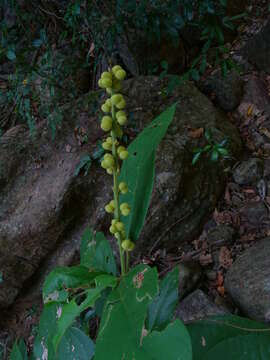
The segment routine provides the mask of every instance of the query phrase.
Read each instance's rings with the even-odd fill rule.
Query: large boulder
[[[265,26],[262,29],[262,30],[248,41],[242,51],[242,54],[248,59],[250,63],[254,64],[258,69],[265,72],[270,73],[270,18]]]
[[[0,286],[0,306],[8,306],[13,302],[22,287],[32,283],[31,277],[41,268],[45,272],[44,264],[65,265],[72,259],[78,247],[81,234],[87,224],[104,231],[108,234],[109,217],[105,215],[104,206],[111,197],[111,177],[104,174],[97,161],[93,161],[89,174],[85,177],[83,172],[76,176],[76,170],[83,155],[94,151],[98,139],[104,136],[99,129],[99,116],[97,112],[101,102],[99,91],[82,97],[77,103],[72,103],[63,109],[65,121],[54,142],[47,128],[40,126],[34,139],[30,137],[26,128],[18,127],[9,130],[0,140],[0,162],[1,166],[0,181],[0,270],[4,278]],[[184,241],[191,240],[199,233],[204,222],[215,206],[224,186],[224,167],[228,165],[223,161],[214,164],[204,157],[196,166],[191,166],[193,148],[205,144],[205,138],[196,136],[196,129],[211,128],[216,142],[229,137],[232,158],[236,158],[241,147],[241,143],[235,127],[229,123],[225,115],[215,109],[211,102],[190,83],[186,83],[169,97],[164,97],[165,82],[153,77],[140,77],[126,82],[124,91],[128,100],[128,110],[132,120],[127,132],[131,137],[173,102],[178,101],[175,118],[157,152],[155,189],[152,196],[150,209],[146,220],[146,224],[138,241],[138,250],[147,251],[156,247],[175,248]],[[79,138],[79,133],[87,133],[89,142],[83,145]]]
[[[270,239],[269,237],[262,240],[244,252],[229,269],[225,279],[225,288],[235,303],[237,304],[244,314],[253,319],[261,321],[270,322],[270,260],[269,256],[270,250]]]

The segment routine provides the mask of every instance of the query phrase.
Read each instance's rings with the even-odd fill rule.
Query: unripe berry
[[[111,200],[109,204],[111,206],[114,208],[115,208],[115,201],[113,200]],[[113,222],[115,220],[112,220],[112,224]]]
[[[119,155],[121,152],[126,150],[127,149],[123,146],[119,146],[117,149],[117,154]]]
[[[124,125],[127,121],[127,117],[125,111],[124,111],[121,110],[117,112],[116,115],[117,122],[121,125]]]
[[[132,251],[134,249],[135,245],[131,240],[127,239],[123,241],[121,245],[124,250],[127,251]]]
[[[101,79],[108,79],[112,80],[112,73],[107,71],[104,71],[101,75]]]
[[[105,211],[108,213],[113,213],[114,212],[114,208],[109,205],[111,204],[107,204],[105,207]]]
[[[119,185],[119,190],[122,194],[126,194],[128,191],[128,187],[126,183],[124,182],[120,182]]]
[[[124,230],[124,224],[121,222],[117,222],[116,225],[117,230],[121,232],[122,231]]]
[[[115,130],[116,135],[118,138],[122,138],[123,134],[123,132],[121,128],[116,123],[117,127],[116,125]]]
[[[106,165],[104,161],[105,160],[101,161],[101,167],[105,169],[106,169]]]
[[[126,107],[126,103],[124,99],[121,100],[121,101],[116,104],[116,107],[119,109],[124,109]]]
[[[106,131],[110,131],[112,127],[112,118],[109,116],[104,116],[101,121],[101,126],[102,130]]]
[[[109,229],[109,231],[113,234],[115,234],[117,231],[117,229],[115,225],[111,225]]]
[[[129,203],[123,203],[120,205],[120,209],[123,216],[128,216],[130,212],[130,208],[128,204]]]
[[[106,78],[101,78],[98,83],[101,88],[111,88],[112,86],[112,79]]]
[[[127,159],[128,155],[128,151],[124,150],[125,151],[121,151],[119,154],[119,158],[122,160],[123,160]]]
[[[113,142],[112,137],[107,137],[106,140],[107,143],[111,145],[113,144]]]
[[[112,93],[112,89],[113,88],[109,87],[107,89],[106,87],[106,91],[110,96]]]
[[[117,79],[121,81],[125,79],[126,75],[126,74],[125,70],[121,69],[122,70],[117,70],[114,74]]]
[[[106,105],[111,108],[112,104],[111,105],[111,100],[109,99],[108,98],[105,102]]]
[[[111,151],[112,147],[112,144],[110,144],[107,142],[103,142],[102,145],[103,149],[106,150]]]
[[[111,168],[115,165],[115,161],[112,155],[110,156],[105,156],[108,155],[109,155],[111,154],[107,154],[104,156],[104,158],[103,162],[106,167],[106,169]]]
[[[117,238],[116,239],[120,240],[121,238],[121,234],[118,232],[117,232],[113,235]]]
[[[112,168],[108,168],[107,170],[106,168],[106,172],[110,175],[114,174],[113,173],[113,169]]]
[[[122,68],[120,65],[115,65],[112,69],[113,74],[114,74],[118,71],[123,69]]]
[[[111,103],[114,105],[116,105],[124,100],[122,95],[120,94],[115,94],[113,95],[112,95],[111,99]]]
[[[111,223],[112,225],[116,225],[117,221],[116,219],[112,219]]]
[[[101,106],[101,110],[105,113],[106,113],[110,112],[111,108],[105,103]]]

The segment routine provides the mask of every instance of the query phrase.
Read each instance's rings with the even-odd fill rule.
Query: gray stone
[[[57,260],[61,265],[70,263],[78,248],[82,231],[88,225],[103,231],[108,237],[108,227],[110,219],[105,213],[104,206],[112,197],[111,186],[111,177],[106,175],[97,162],[93,162],[88,176],[74,174],[82,156],[94,152],[98,138],[104,136],[99,127],[99,116],[95,110],[100,107],[100,93],[96,92],[80,97],[76,103],[68,104],[63,108],[65,122],[54,143],[44,121],[39,127],[35,138],[31,138],[27,129],[21,126],[11,129],[1,137],[0,142],[0,238],[0,270],[3,274],[3,281],[0,285],[0,306],[10,306],[29,278],[38,273],[42,263],[49,267],[57,265]],[[128,111],[133,119],[129,129],[133,133],[144,128],[151,120],[171,104],[178,101],[175,117],[164,139],[158,149],[156,159],[156,178],[146,223],[137,244],[137,252],[146,252],[154,248],[176,249],[182,242],[193,240],[200,232],[204,222],[215,207],[218,199],[223,194],[225,178],[222,173],[229,163],[223,162],[214,165],[204,158],[195,166],[191,167],[192,149],[204,143],[204,139],[193,139],[189,133],[189,128],[212,128],[215,141],[220,141],[226,137],[230,138],[230,150],[233,158],[237,158],[241,148],[241,142],[236,128],[227,121],[226,117],[215,109],[211,102],[190,83],[183,84],[171,97],[164,98],[163,91],[167,84],[154,77],[140,77],[126,82],[123,90],[128,100]],[[74,128],[83,127],[88,135],[88,143],[82,146],[74,134]],[[43,274],[47,270],[42,268]]]
[[[269,19],[266,25],[261,31],[248,41],[242,50],[243,55],[246,56],[249,61],[253,64],[260,70],[270,73],[270,21]]]
[[[263,175],[263,162],[261,159],[255,158],[250,158],[247,160],[242,162],[234,169],[233,174],[233,178],[236,183],[240,185],[254,185]]]
[[[217,305],[213,302],[211,300],[204,292],[198,289],[189,295],[183,300],[181,301],[176,310],[176,317],[183,321],[185,323],[189,323],[195,321],[204,319],[208,317],[213,316],[225,315],[229,313],[227,309],[223,306]]]
[[[199,263],[190,261],[191,262],[184,262],[179,264],[179,289],[178,287],[179,295],[179,299],[183,299],[186,295],[192,291],[199,282],[202,277],[202,269]]]
[[[209,231],[207,235],[207,239],[211,247],[220,247],[225,245],[229,245],[233,242],[233,238],[235,233],[235,231],[231,226],[225,225],[220,225],[210,230]]]
[[[214,101],[219,107],[225,111],[232,111],[238,107],[241,101],[243,94],[243,82],[237,71],[233,71],[228,74],[224,76],[219,72],[215,73],[203,82],[200,87],[204,93],[214,95]]]
[[[250,248],[245,251],[235,262],[230,268],[225,278],[225,288],[235,303],[241,309],[244,314],[253,319],[261,321],[270,322],[270,241],[269,237],[260,241]]]
[[[241,210],[241,214],[246,220],[249,224],[254,226],[258,226],[263,223],[262,222],[268,218],[268,211],[266,207],[263,202],[251,202],[244,206]]]

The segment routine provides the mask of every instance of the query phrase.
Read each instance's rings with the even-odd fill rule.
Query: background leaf
[[[43,296],[44,302],[53,301],[59,301],[59,297],[57,297],[57,293],[63,289],[68,288],[74,288],[81,287],[85,285],[89,285],[95,282],[96,277],[102,274],[102,272],[90,272],[88,268],[84,266],[80,265],[81,266],[65,267],[60,267],[55,269],[49,274],[44,283],[43,290]]]
[[[95,346],[92,340],[79,329],[72,327],[66,333],[62,339],[57,354],[57,359],[60,360],[90,360],[93,358],[95,350]]]
[[[193,356],[193,360],[215,360],[218,352],[218,358],[224,360],[229,358],[233,360],[238,360],[242,359],[249,360],[255,360],[270,359],[270,328],[265,324],[261,324],[251,320],[231,315],[232,316],[215,317],[205,320],[199,321],[189,325],[187,327],[192,340]]]
[[[150,330],[156,329],[160,331],[166,327],[172,319],[174,312],[176,306],[178,302],[178,297],[179,275],[179,268],[175,267],[171,272],[169,272],[161,282],[160,287],[160,291],[158,295],[149,306],[148,310],[147,325],[147,329]]]
[[[12,350],[10,356],[10,360],[27,360],[28,358],[27,353],[27,349],[25,344],[23,340],[20,340],[18,344],[18,342],[15,342],[12,348]]]
[[[91,270],[98,270],[102,271],[116,275],[117,269],[113,252],[110,245],[108,241],[105,237],[103,233],[99,232],[95,234],[93,233],[92,229],[88,228],[83,233],[80,251],[80,259],[81,265],[88,267]]]
[[[149,125],[144,129],[136,139],[128,146],[129,156],[123,163],[120,176],[120,179],[125,181],[128,185],[129,191],[127,194],[120,196],[120,202],[128,202],[131,207],[131,214],[127,217],[123,217],[122,220],[125,225],[127,236],[131,238],[135,242],[139,236],[141,230],[146,216],[150,201],[153,187],[154,178],[155,152],[160,142],[164,136],[175,114],[176,104],[174,104],[167,109],[161,114]]]

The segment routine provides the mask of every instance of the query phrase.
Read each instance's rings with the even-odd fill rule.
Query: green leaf
[[[194,360],[210,360],[217,359],[225,360],[229,359],[236,360],[262,360],[270,358],[270,329],[266,324],[262,324],[254,321],[236,316],[230,315],[231,316],[216,317],[196,322],[187,326],[192,341],[193,357]]]
[[[228,156],[228,150],[225,148],[224,148],[220,147],[222,148],[217,148],[217,151],[223,156]]]
[[[87,228],[83,234],[82,239],[80,251],[80,261],[81,265],[85,266],[91,270],[99,271],[103,271],[110,274],[116,275],[117,269],[113,252],[110,245],[108,241],[105,237],[103,233],[99,232],[94,234],[91,228]]]
[[[176,104],[173,104],[155,119],[150,125],[146,127],[136,139],[132,142],[128,148],[129,156],[123,163],[120,176],[121,180],[124,180],[128,184],[129,192],[125,195],[120,195],[120,202],[128,202],[131,207],[131,212],[129,216],[122,218],[126,230],[127,236],[136,241],[141,231],[148,209],[153,187],[154,177],[154,172],[155,152],[160,142],[164,136],[175,114]]]
[[[20,340],[19,343],[16,341],[13,346],[12,349],[10,356],[10,360],[27,360],[28,358],[27,353],[27,349],[25,344],[23,340]]]
[[[96,344],[96,349],[95,360],[107,360],[110,354],[110,360],[131,359],[132,354],[140,344],[140,341],[144,327],[144,323],[148,306],[158,292],[158,287],[157,270],[141,264],[132,269],[127,275],[123,277],[118,287],[112,291],[105,306],[102,317]]]
[[[214,149],[211,153],[211,159],[214,163],[215,162],[218,160],[219,156],[219,152],[218,151]]]
[[[80,330],[72,326],[66,333],[62,339],[61,344],[60,342],[59,349],[57,355],[57,360],[90,360],[93,358],[95,351],[95,346],[92,340]]]
[[[175,308],[178,302],[178,296],[179,274],[179,268],[175,267],[172,271],[167,274],[165,278],[161,282],[160,287],[160,291],[158,295],[150,305],[148,309],[147,328],[149,330],[157,329],[159,331],[164,329],[168,325],[172,318],[174,313]]]
[[[90,272],[88,268],[80,265],[81,266],[65,267],[60,267],[53,270],[47,277],[44,283],[43,288],[43,299],[45,303],[51,301],[60,301],[59,291],[64,290],[70,288],[79,288],[85,286],[89,286],[94,282],[96,277],[102,274],[101,272]],[[61,297],[63,295],[60,293]]]
[[[150,332],[145,329],[144,324],[147,311],[149,305],[153,299],[158,293],[158,282],[156,270],[141,264],[132,269],[122,280],[117,288],[113,290],[108,299],[102,318],[96,345],[96,349],[95,360],[107,360],[109,355],[111,360],[127,359],[146,360],[162,360],[166,359],[171,360],[192,360],[191,343],[189,334],[183,324],[178,320],[171,324],[161,332],[154,331]],[[175,277],[175,272],[169,275]]]
[[[193,157],[192,161],[192,165],[195,165],[196,163],[199,159],[202,153],[201,151],[199,152],[197,152]]]
[[[79,164],[78,165],[75,170],[74,175],[77,176],[79,175],[80,171],[84,168],[85,168],[85,172],[84,175],[87,175],[92,163],[91,158],[89,155],[84,155],[80,160]]]
[[[180,320],[176,320],[176,321],[168,326],[164,331],[160,332],[155,331],[151,333],[143,339],[142,345],[142,349],[137,352],[144,355],[139,359],[151,360],[149,359],[158,360],[192,360],[192,350],[190,337],[188,332],[186,328]]]
[[[73,323],[76,318],[84,311],[90,307],[93,307],[95,303],[101,295],[104,289],[109,287],[114,288],[117,283],[116,278],[110,275],[101,275],[96,278],[96,287],[85,292],[86,298],[78,306],[74,297],[70,302],[63,304],[59,305],[57,312],[57,326],[56,330],[52,333],[53,337],[52,340],[54,347],[55,351],[59,351],[58,346],[63,336],[67,330]]]

